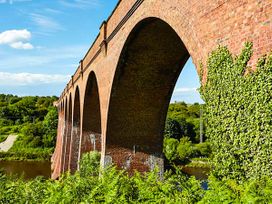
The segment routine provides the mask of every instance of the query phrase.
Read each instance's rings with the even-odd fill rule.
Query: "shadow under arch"
[[[70,151],[71,139],[72,121],[72,96],[70,92],[69,97],[69,98],[67,102],[67,110],[66,115],[67,113],[66,121],[66,125],[65,130],[66,128],[65,137],[66,137],[64,157],[64,172],[65,172],[69,170],[69,163]]]
[[[121,53],[115,75],[111,92],[109,107],[106,137],[106,152],[104,160],[104,165],[108,165],[111,161],[119,167],[130,171],[137,170],[141,172],[152,170],[157,165],[163,172],[164,166],[162,150],[163,148],[163,134],[166,116],[171,97],[180,72],[190,56],[185,46],[180,38],[170,25],[163,21],[157,18],[147,18],[136,25],[130,34]]]
[[[80,114],[80,93],[78,85],[76,88],[74,100],[73,115],[72,127],[71,140],[70,152],[69,165],[71,173],[73,173],[77,170],[78,162],[79,151],[80,137]]]
[[[94,72],[91,72],[88,77],[84,99],[83,118],[81,146],[80,156],[81,155],[87,152],[93,151],[95,150],[100,152],[101,150],[101,120],[100,101],[97,80]]]

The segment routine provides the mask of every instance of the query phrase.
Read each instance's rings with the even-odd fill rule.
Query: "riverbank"
[[[205,168],[210,168],[211,170],[212,166],[212,165],[209,158],[192,158],[189,163],[184,166],[189,167]]]
[[[0,161],[50,161],[53,151],[53,148],[40,149],[36,148],[22,148],[24,149],[16,150],[11,150],[7,152],[0,152]]]

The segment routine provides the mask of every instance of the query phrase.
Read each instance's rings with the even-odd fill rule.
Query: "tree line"
[[[164,134],[164,140],[163,149],[166,159],[171,163],[181,164],[185,164],[189,162],[193,158],[198,158],[200,157],[205,158],[209,157],[211,153],[211,149],[209,144],[206,140],[205,135],[205,126],[204,121],[201,115],[204,104],[200,104],[196,103],[192,104],[187,104],[184,102],[177,102],[169,105]]]
[[[0,135],[18,134],[18,138],[9,152],[5,153],[1,152],[0,157],[4,158],[25,159],[49,159],[55,145],[57,131],[58,117],[57,109],[53,106],[53,102],[57,100],[58,98],[54,96],[50,97],[46,97],[30,96],[22,97],[11,95],[0,94]]]

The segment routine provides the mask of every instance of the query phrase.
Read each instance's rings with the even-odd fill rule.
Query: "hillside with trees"
[[[35,159],[44,160],[44,159],[49,160],[51,154],[52,154],[55,144],[58,119],[57,109],[53,106],[53,102],[57,100],[57,97],[41,97],[35,96],[19,97],[17,96],[0,94],[0,139],[3,140],[10,134],[17,134],[18,137],[12,148],[7,152],[0,152],[0,159],[23,160],[31,160]]]

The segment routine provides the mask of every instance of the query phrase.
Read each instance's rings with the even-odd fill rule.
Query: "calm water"
[[[49,161],[45,162],[33,161],[0,161],[0,169],[3,170],[5,174],[10,175],[22,176],[23,174],[24,179],[30,179],[34,178],[38,176],[42,176],[46,178],[50,178],[51,170],[51,165]],[[208,168],[188,167],[182,167],[182,171],[187,174],[195,176],[197,179],[202,180],[207,180],[210,169]]]
[[[51,174],[51,165],[49,161],[44,162],[36,161],[0,161],[0,170],[4,172],[5,174],[19,177],[22,176],[26,180],[34,178],[38,176],[42,176],[46,178],[50,178]]]
[[[209,171],[210,173],[210,168],[193,167],[188,167],[184,166],[186,167],[182,167],[182,172],[183,172],[189,175],[197,177],[196,178],[196,179],[201,180],[206,180],[208,179]]]
[[[201,184],[202,188],[205,190],[209,189],[208,188],[208,177],[210,170],[210,168],[193,167],[182,167],[182,172],[183,172],[191,176],[195,176],[196,178],[197,179],[202,181]]]

